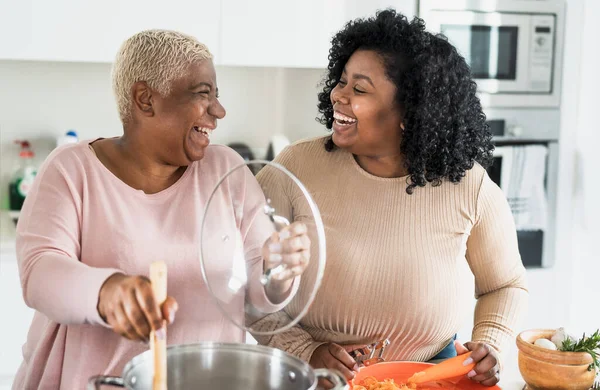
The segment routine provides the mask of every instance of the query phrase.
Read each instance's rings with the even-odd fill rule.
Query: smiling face
[[[356,155],[378,157],[400,154],[400,147],[402,127],[402,115],[395,98],[397,89],[394,83],[387,77],[383,58],[374,51],[366,50],[356,50],[348,60],[338,83],[332,91],[330,96],[334,111],[333,134],[333,142],[339,147],[347,150]]]
[[[207,59],[189,66],[184,76],[172,82],[169,95],[163,97],[144,83],[136,83],[133,88],[134,101],[136,108],[135,117],[144,136],[151,149],[157,153],[160,160],[167,164],[175,166],[187,166],[192,162],[202,159],[206,148],[210,142],[210,135],[217,125],[217,119],[222,119],[225,115],[225,108],[219,103],[215,69],[211,60]]]

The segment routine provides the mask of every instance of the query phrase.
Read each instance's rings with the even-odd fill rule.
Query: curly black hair
[[[378,11],[374,17],[351,21],[333,37],[329,57],[328,71],[323,81],[323,89],[318,95],[318,108],[321,115],[317,120],[331,130],[333,122],[333,107],[330,97],[331,90],[335,87],[350,56],[358,49],[372,50],[383,58],[388,78],[398,87],[395,99],[403,114],[404,129],[400,149],[405,158],[408,174],[407,191],[410,195],[417,186],[424,187],[428,182],[437,187],[445,179],[457,184],[476,161],[486,168],[491,164],[493,151],[492,136],[476,92],[477,88],[466,61],[443,35],[427,32],[423,20],[416,17],[410,22],[405,16],[392,9]],[[326,151],[332,151],[335,146],[330,136],[325,143]]]

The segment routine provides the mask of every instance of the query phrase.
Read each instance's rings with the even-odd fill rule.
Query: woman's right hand
[[[163,326],[163,320],[168,319],[168,323],[172,323],[178,307],[176,301],[171,297],[167,297],[161,308],[155,300],[150,280],[142,276],[129,276],[119,273],[110,276],[104,283],[100,289],[98,303],[98,311],[100,315],[112,328],[115,332],[131,340],[136,340],[148,342],[151,330],[157,331],[157,338],[165,333],[160,331]]]
[[[354,378],[355,375],[353,371],[359,370],[356,362],[342,346],[334,343],[329,343],[319,346],[313,353],[310,360],[310,365],[314,368],[320,368],[333,369],[339,371],[348,381]],[[331,388],[334,386],[330,383],[322,383],[320,385],[326,388]]]

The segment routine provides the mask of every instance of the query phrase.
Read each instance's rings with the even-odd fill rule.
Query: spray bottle
[[[28,141],[24,140],[25,141],[15,141],[15,143],[20,145],[21,149],[19,156],[19,166],[13,175],[9,185],[9,196],[10,210],[17,211],[21,210],[24,201],[28,193],[31,188],[37,173],[37,170],[33,162],[34,154]]]

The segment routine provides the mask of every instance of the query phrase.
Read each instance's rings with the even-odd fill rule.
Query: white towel
[[[497,148],[497,154],[502,156],[502,173],[501,186],[508,200],[514,217],[517,230],[522,231],[540,230],[545,231],[547,226],[547,198],[544,183],[546,175],[546,167],[547,147],[543,145],[526,145],[522,146],[505,146]]]

